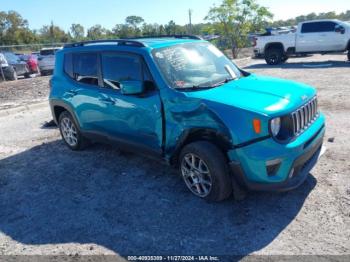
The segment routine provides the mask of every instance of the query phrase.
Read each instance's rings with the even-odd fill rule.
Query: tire
[[[88,144],[88,140],[84,137],[82,135],[76,123],[70,113],[66,111],[65,111],[60,114],[59,119],[59,129],[63,140],[70,149],[74,151],[78,151],[84,149]]]
[[[283,51],[279,48],[269,48],[265,53],[265,60],[267,64],[272,65],[277,65],[281,63],[283,58]]]
[[[348,50],[347,55],[348,61],[350,61],[350,50]]]
[[[47,74],[47,72],[45,71],[41,71],[40,74],[42,76],[46,76]]]
[[[282,60],[280,60],[284,63],[290,58],[287,56],[283,56]]]
[[[227,199],[232,193],[232,185],[227,163],[226,159],[222,151],[218,149],[215,145],[205,141],[201,141],[199,142],[195,142],[187,145],[181,150],[179,161],[179,171],[188,189],[196,196],[212,202],[218,202]]]
[[[18,76],[16,70],[13,68],[11,68],[9,73],[8,80],[13,81],[14,81],[18,80]]]

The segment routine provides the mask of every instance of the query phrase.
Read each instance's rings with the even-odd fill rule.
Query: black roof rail
[[[66,44],[65,43],[64,48],[80,47],[83,46],[90,44],[107,43],[115,43],[119,45],[126,46],[144,47],[146,46],[142,43],[141,42],[129,39],[108,39],[104,40],[95,40],[79,42]]]
[[[159,35],[143,36],[139,37],[125,38],[128,39],[141,39],[158,38],[172,38],[185,39],[200,40],[204,40],[200,37],[195,35],[191,35],[183,34],[184,35],[178,34],[175,34],[171,35]]]

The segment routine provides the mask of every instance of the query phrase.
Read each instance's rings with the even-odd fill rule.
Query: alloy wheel
[[[198,156],[192,153],[188,153],[183,157],[181,165],[181,170],[183,178],[187,186],[191,191],[194,194],[198,196],[203,198],[209,195],[211,191],[212,187],[212,178],[208,167],[206,163]]]
[[[68,117],[64,117],[61,121],[60,126],[62,134],[64,139],[71,147],[75,147],[78,143],[78,139],[77,130],[73,122]]]

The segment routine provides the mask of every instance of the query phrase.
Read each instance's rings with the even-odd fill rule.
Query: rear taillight
[[[255,37],[253,37],[252,45],[253,47],[257,46],[257,38]]]

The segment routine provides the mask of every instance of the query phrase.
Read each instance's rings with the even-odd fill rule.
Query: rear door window
[[[66,53],[64,59],[64,70],[67,75],[74,80],[80,83],[98,86],[98,77],[99,73],[98,53],[76,53],[72,54]]]
[[[116,89],[120,89],[120,82],[125,81],[143,81],[142,70],[142,62],[140,58],[136,55],[116,53],[102,53],[101,57],[102,65],[102,71],[104,86],[108,88]]]
[[[53,49],[48,49],[46,50],[42,50],[40,51],[40,55],[43,56],[54,55],[55,54],[55,50]]]
[[[302,28],[301,33],[309,33],[328,32],[334,32],[335,30],[336,23],[329,21],[325,21],[321,22],[317,22],[305,23],[302,25]]]

